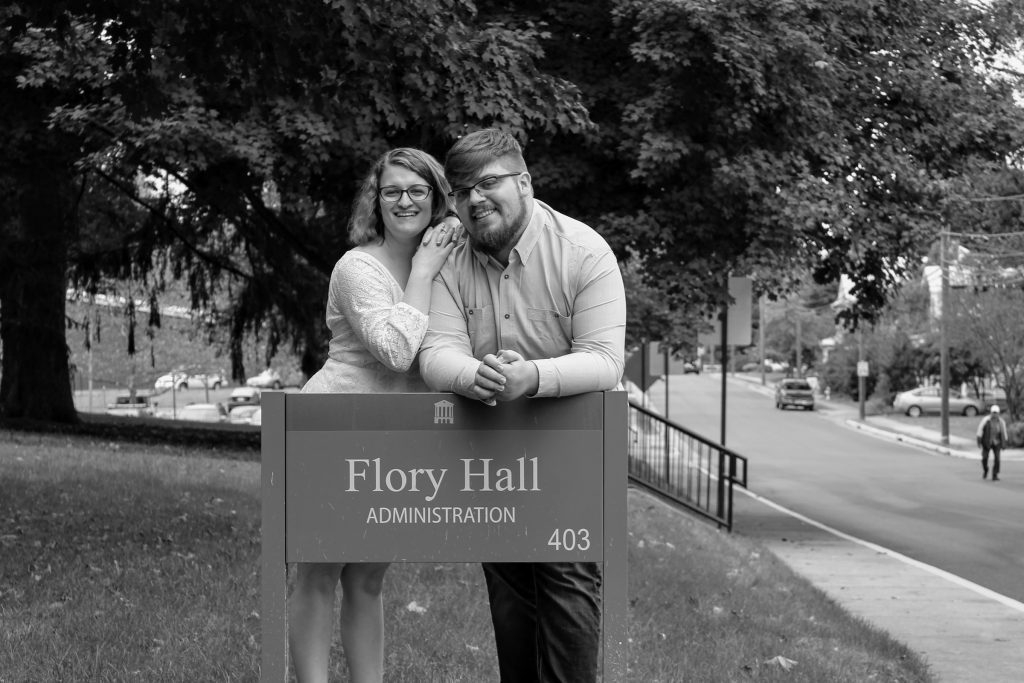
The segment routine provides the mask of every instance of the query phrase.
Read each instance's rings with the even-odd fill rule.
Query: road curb
[[[919,447],[947,456],[969,459],[980,459],[979,454],[963,451],[897,432],[871,426],[854,419],[847,419],[843,422],[848,426],[876,436],[887,438]]]

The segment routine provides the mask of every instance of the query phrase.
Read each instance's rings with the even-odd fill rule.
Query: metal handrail
[[[731,531],[733,522],[733,490],[735,485],[747,487],[748,459],[663,417],[633,401],[629,401],[628,471],[630,480],[669,498],[677,503]]]

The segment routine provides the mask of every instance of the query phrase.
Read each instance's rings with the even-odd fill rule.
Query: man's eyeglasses
[[[481,193],[488,193],[496,190],[504,178],[521,175],[524,171],[515,172],[485,177],[474,184],[470,186],[456,188],[447,194],[459,202],[467,200],[474,189]]]
[[[408,194],[409,198],[414,201],[422,201],[428,198],[432,190],[431,186],[423,185],[413,185],[405,189],[394,186],[387,186],[379,188],[378,195],[383,202],[392,203],[399,201],[403,194]]]

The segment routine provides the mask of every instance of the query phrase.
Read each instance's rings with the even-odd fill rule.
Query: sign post
[[[263,534],[262,581],[262,682],[283,681],[286,673],[286,562],[603,562],[603,669],[605,682],[625,681],[627,608],[626,585],[626,402],[624,392],[597,393],[558,399],[529,399],[492,406],[451,394],[264,394],[262,436]]]

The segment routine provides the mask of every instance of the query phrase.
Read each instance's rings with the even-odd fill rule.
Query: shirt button
[[[509,279],[509,275],[507,274],[505,274],[504,277],[505,280]]]
[[[474,311],[473,313],[473,310],[470,310],[469,313],[469,315],[473,315]]]
[[[509,319],[510,317],[510,315],[509,314],[505,314],[504,317],[505,319]]]

